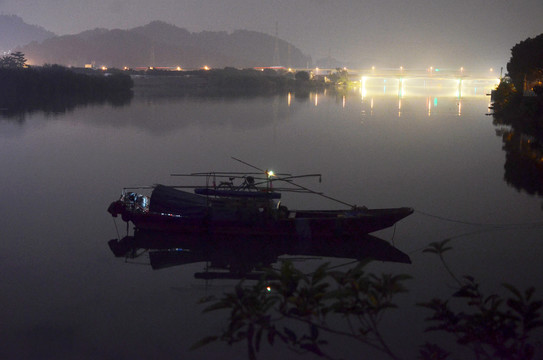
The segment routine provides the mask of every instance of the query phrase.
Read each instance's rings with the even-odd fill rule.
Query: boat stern
[[[124,205],[122,201],[121,200],[117,200],[117,201],[112,202],[109,206],[107,210],[113,217],[117,217],[120,214],[122,214],[124,209]]]

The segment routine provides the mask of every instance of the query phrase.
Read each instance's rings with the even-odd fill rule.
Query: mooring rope
[[[534,226],[543,226],[543,221],[534,222],[520,223],[501,224],[497,223],[489,223],[473,222],[455,219],[432,214],[416,210],[415,209],[415,213],[421,214],[421,215],[429,217],[438,219],[444,221],[458,223],[467,225],[480,226],[485,226],[505,228],[511,227]]]
[[[396,230],[396,226],[397,224],[395,223],[393,228],[393,232],[391,240],[392,245],[395,247],[394,239],[395,237]]]
[[[443,238],[443,240],[451,240],[470,236],[495,231],[511,230],[522,229],[537,229],[543,227],[543,221],[535,222],[502,224],[492,223],[483,223],[471,222],[455,219],[445,217],[418,211],[415,212],[425,216],[438,219],[444,221],[476,226],[483,227],[476,230],[461,233]],[[417,253],[427,248],[427,245],[408,252],[408,254],[412,254]]]
[[[120,236],[119,231],[117,225],[117,224],[114,217],[112,217],[112,219],[114,223],[117,235],[117,239],[119,240],[121,239]]]

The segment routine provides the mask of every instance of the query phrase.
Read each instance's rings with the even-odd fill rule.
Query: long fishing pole
[[[342,204],[348,206],[352,208],[355,208],[356,206],[343,201],[326,195],[320,192],[317,192],[313,190],[303,186],[295,183],[291,180],[284,180],[280,178],[276,180],[280,180],[288,182],[288,183],[307,191],[325,198]]]
[[[352,208],[355,208],[356,206],[335,198],[326,195],[320,192],[317,192],[313,190],[303,186],[295,183],[287,178],[278,178],[274,180],[279,180],[287,182],[292,185],[302,189],[309,192],[320,196],[328,199],[342,204],[348,206]],[[267,174],[268,174],[268,171],[259,168],[255,166],[237,158],[233,157],[231,157],[232,159],[242,163],[257,170],[261,171]]]
[[[244,161],[234,157],[231,157],[232,159],[237,161],[246,165],[262,172],[266,173],[268,172],[264,170],[259,168]]]

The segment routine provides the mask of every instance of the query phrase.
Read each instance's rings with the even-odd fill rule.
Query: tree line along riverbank
[[[0,96],[5,104],[15,104],[41,98],[46,99],[56,97],[76,97],[101,98],[121,92],[129,92],[133,86],[133,82],[130,76],[118,73],[90,75],[74,71],[68,68],[56,65],[46,65],[41,67],[16,67],[0,68]]]
[[[495,124],[508,125],[538,139],[543,139],[543,33],[533,38],[528,38],[516,44],[511,50],[511,57],[507,65],[507,75],[500,82],[497,88],[493,93],[493,112]]]
[[[347,76],[339,70],[327,79],[313,79],[309,72],[301,71],[295,73],[284,69],[239,69],[226,67],[222,69],[204,69],[189,71],[171,71],[151,69],[137,71],[128,69],[99,69],[69,68],[59,65],[27,66],[23,53],[15,53],[0,58],[0,107],[3,113],[38,110],[58,112],[79,104],[102,102],[106,101],[122,105],[131,99],[133,90],[149,95],[164,96],[184,94],[210,96],[241,96],[262,95],[289,92],[296,92],[301,95],[310,91],[322,89],[327,86],[334,85]]]

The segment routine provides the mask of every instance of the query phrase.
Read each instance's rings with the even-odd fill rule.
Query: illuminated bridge
[[[458,97],[487,95],[494,89],[499,82],[499,75],[492,69],[482,72],[468,72],[464,68],[452,69],[429,68],[425,69],[388,68],[378,69],[374,67],[367,69],[345,69],[350,80],[359,83],[363,95],[368,94],[380,95],[415,96],[424,96],[430,93],[435,94],[439,93],[445,95]],[[304,70],[309,71],[315,76],[324,78],[338,70],[336,69],[313,68]]]
[[[432,77],[437,78],[491,78],[493,79],[498,78],[502,75],[499,74],[492,68],[486,71],[469,71],[461,67],[456,69],[446,68],[433,68],[435,67],[413,69],[401,67],[397,68],[380,68],[373,67],[369,68],[359,69],[344,68],[353,80],[363,76],[374,77],[389,77],[424,78]],[[317,68],[305,69],[297,69],[298,72],[302,70],[310,72],[317,76],[322,75],[327,75],[336,72],[337,68]]]

